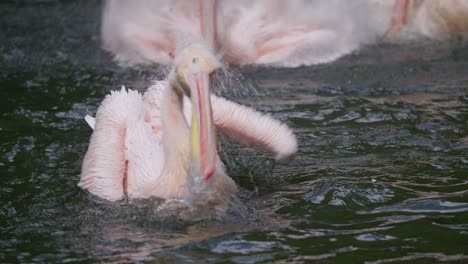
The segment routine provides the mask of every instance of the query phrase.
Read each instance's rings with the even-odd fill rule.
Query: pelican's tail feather
[[[91,128],[92,129],[94,130],[96,122],[95,118],[88,115],[87,114],[84,118],[86,122]]]

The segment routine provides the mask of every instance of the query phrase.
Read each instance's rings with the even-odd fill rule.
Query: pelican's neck
[[[183,95],[181,95],[169,82],[163,94],[162,113],[163,141],[165,162],[161,177],[168,182],[166,185],[168,196],[173,196],[181,192],[180,187],[186,183],[187,176],[190,158],[190,131],[183,112]]]

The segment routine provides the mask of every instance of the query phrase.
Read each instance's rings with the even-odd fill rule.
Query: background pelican
[[[236,191],[236,185],[225,173],[222,164],[216,154],[216,135],[215,126],[228,135],[246,145],[254,145],[273,152],[277,160],[288,160],[295,154],[297,147],[296,138],[287,126],[254,110],[215,96],[209,96],[209,76],[219,63],[207,50],[198,46],[186,48],[175,60],[176,65],[170,75],[168,82],[156,82],[143,96],[135,91],[116,91],[107,96],[97,111],[94,130],[88,150],[84,159],[79,186],[97,196],[112,201],[124,198],[144,198],[152,196],[164,198],[182,198],[188,195],[190,179],[203,179],[218,193],[225,195]],[[191,96],[191,106],[187,99],[183,100],[185,95]]]
[[[285,66],[307,65],[331,61],[356,49],[363,44],[373,41],[375,37],[373,30],[369,29],[366,16],[367,5],[362,1],[307,1],[299,0],[283,1],[279,0],[239,1],[222,1],[218,0],[215,7],[205,14],[216,18],[213,33],[220,52],[228,63],[237,65],[254,64]],[[141,1],[110,0],[105,2],[102,20],[102,37],[104,48],[112,52],[118,61],[129,64],[170,63],[181,43],[200,41],[203,37],[199,26],[202,12],[198,1],[165,1],[161,0]]]
[[[254,64],[292,67],[330,62],[359,48],[366,44],[372,44],[383,38],[399,42],[422,35],[432,38],[443,38],[455,32],[464,32],[468,30],[468,2],[464,0],[356,0],[352,1],[332,0],[327,1],[281,0],[234,1],[222,0],[210,0],[214,7],[205,14],[215,18],[212,35],[219,47],[219,52],[228,63],[237,65]],[[112,52],[118,61],[128,64],[147,64],[154,63],[167,64],[171,62],[178,47],[182,43],[198,41],[203,37],[199,26],[202,12],[198,1],[162,0],[143,1],[107,0],[104,7],[102,21],[102,37],[104,48]],[[399,34],[401,29],[405,29],[405,34]]]
[[[430,38],[440,39],[445,38],[454,33],[467,32],[468,30],[468,1],[464,0],[452,0],[448,1],[440,0],[396,0],[394,8],[395,12],[392,22],[392,27],[398,30],[402,28],[407,27],[415,32]]]

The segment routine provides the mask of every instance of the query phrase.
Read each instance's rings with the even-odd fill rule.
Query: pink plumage
[[[169,164],[169,173],[162,173],[167,160],[168,150],[174,153],[185,153],[189,151],[189,136],[187,128],[190,124],[191,111],[188,98],[184,98],[182,109],[164,107],[164,100],[171,101],[167,90],[171,90],[166,82],[159,81],[152,85],[144,95],[132,90],[114,91],[104,99],[96,114],[95,126],[87,153],[84,159],[79,186],[93,194],[107,200],[114,201],[127,197],[132,198],[144,198],[153,196],[164,198],[182,198],[187,194],[188,160],[182,154],[177,163]],[[214,123],[219,130],[243,144],[251,146],[257,146],[274,154],[277,160],[288,160],[297,152],[297,144],[295,136],[287,126],[272,118],[249,108],[213,95],[211,97]],[[222,163],[218,160],[216,170],[212,180],[216,183],[212,186],[219,191],[231,193],[236,191],[235,183],[225,174]],[[174,116],[181,115],[171,126],[169,132],[162,121],[162,115]],[[177,140],[178,144],[169,146],[162,135],[168,133]]]

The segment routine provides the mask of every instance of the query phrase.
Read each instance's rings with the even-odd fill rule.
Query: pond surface
[[[77,187],[82,161],[91,132],[82,118],[87,114],[93,114],[105,94],[123,84],[130,88],[144,90],[161,71],[157,69],[125,69],[113,63],[111,57],[100,49],[99,38],[100,1],[1,1],[0,9],[0,263],[19,262],[133,262],[145,260],[157,263],[202,263],[221,262],[244,263],[306,263],[310,262],[363,263],[411,262],[415,263],[468,261],[468,43],[456,37],[449,42],[412,45],[380,45],[367,47],[332,64],[294,69],[249,68],[232,70],[227,85],[233,89],[221,91],[229,98],[270,114],[291,126],[297,135],[300,147],[296,160],[290,164],[274,164],[267,154],[240,147],[226,140],[221,141],[221,154],[230,174],[242,189],[240,196],[242,206],[218,219],[191,221],[181,220],[177,215],[160,213],[160,201],[154,200],[105,203],[90,196]]]

